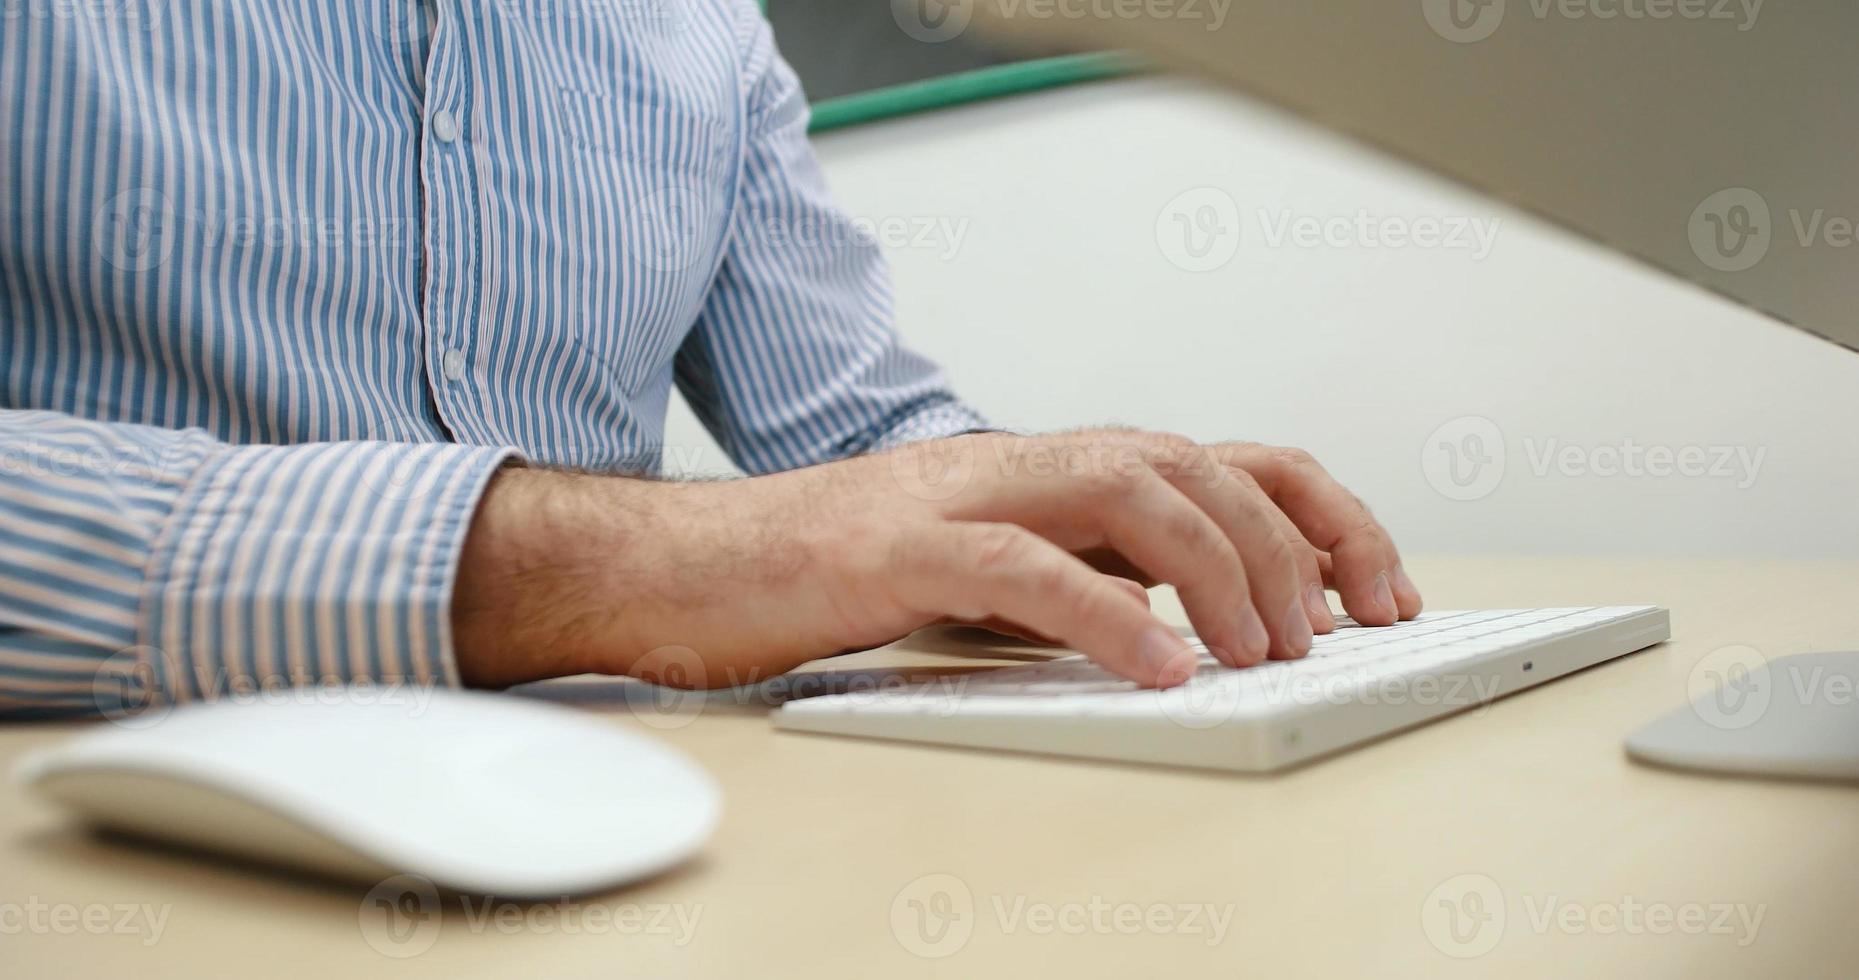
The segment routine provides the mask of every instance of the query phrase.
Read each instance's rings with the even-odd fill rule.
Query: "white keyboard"
[[[775,724],[786,729],[1231,770],[1271,771],[1480,704],[1669,639],[1669,614],[1653,605],[1431,612],[1391,627],[1362,627],[1345,620],[1334,633],[1318,636],[1308,657],[1234,670],[1218,663],[1203,649],[1196,677],[1166,692],[1142,689],[1078,656],[903,685],[886,685],[787,702],[775,715]]]

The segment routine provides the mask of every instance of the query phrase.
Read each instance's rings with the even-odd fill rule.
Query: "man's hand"
[[[1329,584],[1358,623],[1383,625],[1418,614],[1422,604],[1390,538],[1362,504],[1302,451],[1239,443],[1203,447],[1179,436],[1103,430],[1033,438],[999,434],[968,435],[774,475],[726,482],[675,483],[515,469],[496,476],[472,524],[453,604],[455,646],[465,682],[484,687],[581,672],[624,673],[693,688],[748,683],[822,656],[876,646],[938,620],[999,623],[1058,640],[1140,684],[1168,687],[1191,677],[1196,659],[1186,643],[1151,613],[1137,583],[1173,583],[1198,634],[1220,661],[1236,668],[1307,653],[1314,633],[1334,628],[1323,589]]]

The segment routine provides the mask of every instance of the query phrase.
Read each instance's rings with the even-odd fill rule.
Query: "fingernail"
[[[1377,575],[1375,597],[1377,604],[1387,611],[1390,616],[1398,619],[1398,608],[1394,600],[1387,573],[1383,572]]]
[[[1193,652],[1180,637],[1172,631],[1162,627],[1154,627],[1144,634],[1140,642],[1138,653],[1142,663],[1155,674],[1155,686],[1160,687],[1172,687],[1185,682],[1193,673],[1195,658]]]
[[[1336,623],[1328,604],[1324,589],[1320,583],[1312,582],[1305,592],[1305,603],[1312,624],[1318,631],[1327,633],[1335,629]]]
[[[1300,602],[1294,600],[1289,607],[1285,623],[1284,635],[1287,648],[1293,657],[1302,657],[1310,651],[1313,641],[1313,631],[1307,613]]]
[[[1240,629],[1243,646],[1251,662],[1256,663],[1265,658],[1269,652],[1269,635],[1261,618],[1254,607],[1248,605],[1241,611],[1240,622]]]
[[[1416,601],[1421,601],[1421,594],[1402,566],[1397,565],[1394,570],[1393,580],[1396,586],[1413,596]]]

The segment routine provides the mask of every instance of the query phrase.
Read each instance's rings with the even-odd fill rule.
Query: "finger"
[[[1191,647],[1132,595],[1054,544],[1023,528],[1007,524],[938,521],[905,533],[894,552],[892,584],[900,602],[928,615],[944,614],[967,620],[1004,619],[1059,640],[1118,675],[1148,686],[1171,687],[1187,681],[1199,662]]]
[[[1266,656],[1268,640],[1265,629],[1247,629],[1248,613],[1256,617],[1244,567],[1234,546],[1210,517],[1136,455],[1109,466],[1091,466],[1039,475],[1026,470],[966,502],[959,518],[1005,522],[1029,528],[1070,548],[1105,543],[1150,577],[1174,585],[1198,635],[1217,659],[1234,667],[1256,663]]]
[[[1110,584],[1130,594],[1144,604],[1147,609],[1150,605],[1150,598],[1148,589],[1139,582],[1125,577],[1114,575],[1104,575]]]
[[[1158,472],[1213,519],[1240,555],[1250,586],[1254,608],[1263,616],[1269,633],[1268,650],[1273,659],[1297,659],[1307,654],[1312,646],[1313,622],[1305,580],[1317,584],[1314,554],[1305,556],[1310,565],[1308,573],[1300,569],[1298,549],[1308,546],[1249,475],[1226,467],[1200,446],[1160,450],[1167,457],[1158,461]]]
[[[1248,471],[1305,535],[1311,546],[1331,554],[1334,577],[1347,612],[1360,623],[1384,626],[1418,614],[1422,603],[1418,592],[1402,570],[1400,558],[1390,536],[1361,503],[1303,450],[1237,444],[1218,447],[1223,459]]]
[[[945,619],[946,623],[971,626],[1045,646],[1063,646],[1058,638],[1038,632],[1024,625],[998,617],[992,617],[976,621],[961,620],[950,617]],[[1107,582],[1142,602],[1147,609],[1150,602],[1148,591],[1138,583],[1121,577],[1105,575]]]
[[[1128,487],[1123,493],[1101,492],[1084,495],[1083,502],[1096,514],[1111,545],[1156,578],[1174,585],[1191,623],[1213,656],[1234,667],[1255,665],[1269,653],[1270,636],[1253,601],[1249,574],[1237,548],[1211,517],[1191,499],[1146,465],[1130,473]]]
[[[1298,567],[1299,596],[1313,632],[1333,632],[1337,627],[1337,616],[1330,610],[1325,588],[1333,588],[1328,555],[1317,550],[1280,507],[1273,503],[1264,513],[1292,548],[1292,558]],[[1180,460],[1190,456],[1189,472],[1206,472],[1220,477],[1220,470],[1200,469],[1208,455],[1220,466],[1220,457],[1184,436],[1152,431],[1111,430],[1096,434],[1098,438],[1141,446],[1159,460],[1166,459],[1169,469],[1180,466]],[[1232,472],[1247,472],[1237,467],[1224,467]]]
[[[1102,573],[1134,582],[1145,589],[1159,583],[1142,570],[1134,565],[1124,556],[1110,548],[1089,548],[1073,552],[1082,560],[1095,569]]]
[[[1290,543],[1299,580],[1300,595],[1314,631],[1319,634],[1327,634],[1334,631],[1337,624],[1326,594],[1330,579],[1325,570],[1324,559],[1285,513],[1253,482],[1254,489],[1265,498],[1269,506],[1264,509],[1280,533]],[[1250,477],[1243,469],[1229,468],[1229,472]]]
[[[944,620],[945,623],[982,629],[1006,637],[1010,637],[1043,646],[1060,647],[1064,644],[1057,638],[1040,633],[1024,626],[999,617],[991,617],[976,621],[958,619],[950,617]]]
[[[1285,515],[1243,470],[1225,466],[1208,450],[1182,435],[1124,430],[1091,433],[1090,438],[1105,445],[1135,449],[1142,459],[1216,521],[1240,554],[1250,587],[1255,613],[1268,629],[1264,645],[1274,659],[1298,658],[1308,652],[1313,631],[1320,625],[1325,633],[1334,628],[1314,550]],[[1285,576],[1283,554],[1290,556],[1291,575]]]

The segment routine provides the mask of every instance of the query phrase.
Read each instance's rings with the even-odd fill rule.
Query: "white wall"
[[[818,143],[832,181],[850,211],[896,228],[935,228],[927,244],[893,247],[900,327],[912,343],[945,363],[962,391],[1004,425],[1045,430],[1111,421],[1179,431],[1201,439],[1244,438],[1307,447],[1372,505],[1409,551],[1859,556],[1859,358],[1474,193],[1267,108],[1163,80],[1147,79],[1078,87],[829,134]],[[1495,235],[1482,247],[1371,246],[1355,221],[1364,210],[1377,234],[1396,220],[1476,221]],[[1211,271],[1192,271],[1175,213],[1192,223],[1206,205],[1232,258]],[[1704,471],[1597,475],[1627,443],[1673,454],[1640,457],[1646,467],[1699,461]],[[1329,244],[1273,240],[1283,223],[1343,218],[1348,226]],[[1468,435],[1483,435],[1490,464],[1449,477],[1446,444],[1463,447]],[[697,425],[679,405],[667,436],[673,447],[704,442]]]

